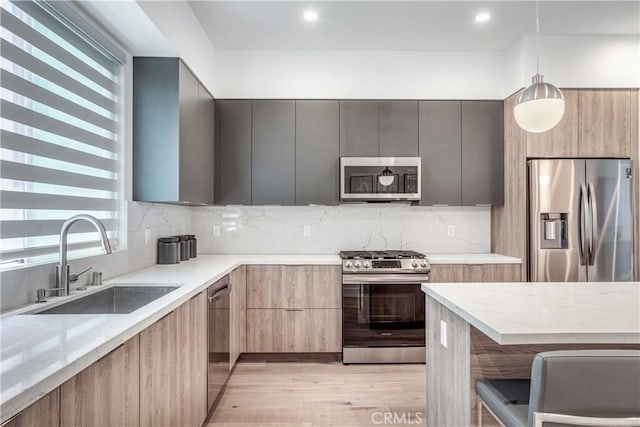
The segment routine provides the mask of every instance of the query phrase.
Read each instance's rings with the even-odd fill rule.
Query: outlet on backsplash
[[[450,237],[454,237],[455,235],[455,225],[451,224],[450,223],[447,227],[447,235]]]
[[[215,238],[216,237],[220,236],[220,226],[218,225],[213,225],[212,230],[212,234]]]
[[[151,239],[151,228],[145,228],[144,233],[144,241],[145,245],[149,244]]]

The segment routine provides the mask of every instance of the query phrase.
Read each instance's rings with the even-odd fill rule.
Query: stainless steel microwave
[[[420,157],[340,157],[340,201],[345,202],[373,202],[396,201],[419,201],[421,197],[421,164]]]

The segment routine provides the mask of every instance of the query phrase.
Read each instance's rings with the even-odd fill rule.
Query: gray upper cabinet
[[[213,204],[213,158],[207,154],[213,151],[213,134],[204,130],[213,124],[213,117],[205,111],[200,111],[202,105],[212,102],[213,98],[199,83],[190,71],[178,58],[136,57],[133,62],[133,199],[137,201],[192,204]]]
[[[504,133],[503,120],[504,114],[502,101],[462,101],[462,205],[466,206],[481,205],[502,205],[504,201]]]
[[[379,156],[384,157],[414,157],[418,156],[418,105],[417,101],[380,101],[378,105],[379,111]]]
[[[252,168],[251,159],[251,147],[252,105],[251,100],[217,100],[216,105],[216,116],[218,143],[216,148],[217,158],[216,186],[217,190],[217,204],[238,204],[251,205]]]
[[[462,202],[461,173],[461,101],[419,101],[419,152],[422,162],[422,190],[421,205],[444,205],[459,206]]]
[[[283,205],[295,205],[295,102],[286,100],[262,100],[252,102],[252,205],[274,204]]]
[[[201,168],[199,171],[200,176],[198,182],[201,187],[202,194],[210,195],[213,202],[215,171],[214,142],[215,102],[213,98],[200,83],[198,86],[198,112],[199,116],[198,123],[198,132],[200,144],[199,154],[201,162],[211,166],[207,168]]]
[[[379,131],[378,114],[378,101],[340,101],[340,156],[345,157],[377,157],[379,153],[379,142],[378,135]]]
[[[319,204],[334,205],[338,203],[339,154],[339,115],[339,102],[328,100],[302,100],[296,102],[296,133],[296,194],[295,199],[297,205]]]

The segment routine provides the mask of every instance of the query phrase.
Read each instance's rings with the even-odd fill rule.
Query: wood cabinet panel
[[[60,387],[52,391],[32,404],[17,415],[3,424],[2,427],[56,427],[60,426]]]
[[[340,266],[309,265],[303,266],[262,265],[252,265],[247,267],[247,308],[341,308],[341,271]]]
[[[251,126],[252,140],[251,174],[252,190],[252,205],[274,204],[295,205],[295,102],[288,100],[261,100],[252,102],[252,122]]]
[[[636,123],[637,117],[632,120],[631,113],[634,109],[632,103],[635,99],[631,89],[587,89],[579,91],[579,157],[618,157],[627,158],[632,156],[632,145],[638,144],[630,139],[635,132],[632,128],[632,123]]]
[[[246,266],[243,265],[234,270],[229,277],[232,285],[232,289],[230,299],[230,369],[232,369],[240,354],[246,352],[246,318],[247,302],[246,298],[247,294],[247,279]]]
[[[540,133],[533,133],[525,132],[528,157],[552,158],[559,157],[557,158],[579,157],[578,142],[578,105],[579,91],[576,89],[562,89],[565,99],[565,112],[563,117],[559,123],[552,129],[546,132]]]
[[[176,328],[176,337],[177,365],[175,369],[177,376],[177,383],[173,386],[178,388],[178,425],[185,426],[201,426],[207,416],[206,387],[207,374],[206,295],[202,292],[175,310]]]
[[[422,166],[421,173],[422,185],[421,189],[422,195],[420,205],[433,205],[438,204],[456,206],[461,205],[461,179],[462,175],[461,164],[461,101],[419,101],[419,154],[421,158]]]
[[[341,348],[341,309],[247,309],[247,353],[284,353],[307,352],[339,352]]]
[[[481,265],[465,265],[463,274],[464,282],[517,282],[521,281],[521,264],[483,264]]]
[[[296,102],[296,127],[295,144],[296,166],[296,192],[295,199],[296,205],[322,204],[331,205],[338,204],[339,184],[338,185],[340,148],[339,133],[339,102],[331,100],[302,100]]]
[[[217,131],[218,141],[216,166],[216,174],[218,198],[217,203],[222,204],[237,204],[250,205],[252,190],[252,152],[251,139],[252,105],[250,100],[223,100],[216,102],[216,118],[218,127]]]
[[[177,321],[175,311],[167,315],[140,333],[140,393],[143,397],[140,401],[140,425],[145,426],[165,426],[178,425],[180,416],[177,381],[184,374],[176,370],[177,362]]]
[[[463,274],[464,266],[459,264],[439,264],[433,265],[432,263],[431,268],[431,272],[429,277],[431,283],[448,283],[463,282],[464,280]]]
[[[379,113],[379,156],[384,157],[414,157],[418,156],[418,108],[417,101],[380,101],[378,105]]]
[[[370,101],[350,100],[348,101],[340,101],[340,156],[376,157],[379,153],[379,135],[378,112],[378,101]]]
[[[139,337],[136,336],[83,371],[65,383],[61,387],[61,394],[60,417],[62,426],[114,425],[125,426],[139,425],[139,368],[140,354]]]
[[[463,101],[461,107],[462,182],[462,206],[487,205],[502,205],[504,201],[504,110],[502,101]]]

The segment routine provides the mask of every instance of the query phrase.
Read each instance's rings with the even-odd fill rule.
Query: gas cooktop
[[[425,255],[414,251],[406,250],[386,250],[384,251],[341,251],[339,255],[344,260],[359,260],[388,259],[396,260],[399,259],[423,259],[427,257]]]

